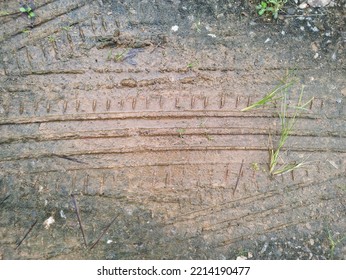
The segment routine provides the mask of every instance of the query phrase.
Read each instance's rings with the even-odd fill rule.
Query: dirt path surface
[[[277,21],[269,21],[255,14],[255,3],[244,1],[153,1],[141,0],[119,1],[44,0],[35,2],[35,19],[20,13],[18,1],[1,1],[0,9],[0,259],[234,259],[238,257],[252,259],[346,259],[346,140],[345,22],[343,17],[344,3],[336,1],[334,7],[298,9],[292,0]],[[281,151],[278,166],[291,162],[304,162],[299,168],[281,175],[271,176],[268,170],[270,145],[276,146],[281,134],[277,107],[265,107],[244,112],[240,111],[275,87],[288,70],[295,68],[298,81],[289,92],[287,103],[296,102],[300,86],[304,86],[303,102],[314,98],[297,118],[293,131]]]

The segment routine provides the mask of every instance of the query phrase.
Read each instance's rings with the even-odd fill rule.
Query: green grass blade
[[[305,163],[303,162],[301,162],[297,164],[295,163],[290,163],[285,165],[281,168],[271,173],[274,175],[282,175],[286,173],[294,170],[304,165]]]
[[[257,108],[267,104],[268,103],[273,103],[274,100],[277,100],[282,98],[284,96],[281,96],[277,97],[278,94],[287,89],[293,85],[293,82],[288,82],[290,83],[285,83],[287,84],[277,86],[275,89],[265,95],[264,98],[241,110],[242,112]]]

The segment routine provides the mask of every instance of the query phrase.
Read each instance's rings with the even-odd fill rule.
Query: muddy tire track
[[[318,231],[328,222],[338,230],[344,229],[343,187],[346,179],[345,96],[344,68],[332,63],[322,70],[302,60],[297,60],[300,83],[305,85],[304,102],[314,97],[307,110],[300,114],[293,131],[283,149],[279,164],[307,161],[302,167],[279,176],[270,176],[268,170],[270,138],[276,143],[280,135],[279,105],[248,112],[240,111],[269,92],[291,65],[288,51],[288,61],[269,56],[265,45],[254,42],[252,37],[220,31],[224,36],[217,42],[210,36],[188,31],[181,35],[173,34],[168,27],[171,22],[159,25],[144,15],[141,1],[130,1],[129,6],[101,1],[45,1],[36,11],[38,16],[29,35],[20,31],[29,23],[15,12],[16,6],[11,2],[5,7],[14,11],[0,18],[5,27],[1,32],[0,145],[1,256],[5,258],[172,258],[219,258],[235,247],[247,242],[257,242],[261,237],[276,234],[283,239],[293,234],[304,234],[303,226],[315,222],[311,232]],[[141,50],[128,60],[115,61],[115,55],[127,54],[134,44],[140,44]],[[77,199],[84,230],[77,221],[71,195]],[[258,47],[266,56],[267,61],[258,68]],[[297,102],[298,86],[291,93],[287,102]],[[55,223],[49,229],[42,226],[49,217],[54,217]],[[232,27],[250,29],[251,25],[237,21]],[[85,250],[85,244],[94,250]],[[240,44],[248,44],[244,50]]]

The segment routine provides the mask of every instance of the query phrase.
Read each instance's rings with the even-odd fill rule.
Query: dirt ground
[[[256,14],[257,1],[203,0],[170,1],[138,0],[121,1],[43,0],[35,2],[33,19],[18,10],[23,6],[17,1],[0,1],[0,259],[296,259],[346,259],[346,141],[345,2],[337,1],[327,7],[299,9],[294,1],[288,1],[276,21]],[[303,103],[313,99],[297,117],[293,130],[280,152],[278,167],[288,163],[304,163],[292,171],[274,176],[269,174],[269,149],[275,149],[280,138],[280,105],[241,111],[277,86],[281,78],[291,69],[295,69],[296,83],[289,89],[287,104],[296,104],[301,86],[304,86]]]

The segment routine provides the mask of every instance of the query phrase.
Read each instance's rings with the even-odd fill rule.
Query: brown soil
[[[346,107],[344,5],[340,0],[335,7],[300,10],[291,2],[286,6],[294,9],[295,14],[282,14],[277,21],[269,21],[256,15],[253,1],[149,1],[139,0],[123,1],[41,0],[36,2],[34,20],[20,14],[18,1],[4,1],[0,3],[0,191],[0,258],[7,259],[234,259],[240,256],[255,259],[346,259],[346,202]],[[304,101],[315,98],[298,118],[293,131],[281,152],[279,164],[306,161],[305,165],[283,175],[270,176],[268,171],[270,139],[276,146],[281,132],[277,108],[266,107],[246,112],[240,111],[275,87],[287,70],[294,68],[299,82],[290,93],[288,102],[296,102],[300,84],[304,86]],[[54,223],[46,225],[49,217],[54,217]],[[180,26],[176,33],[170,28]]]

